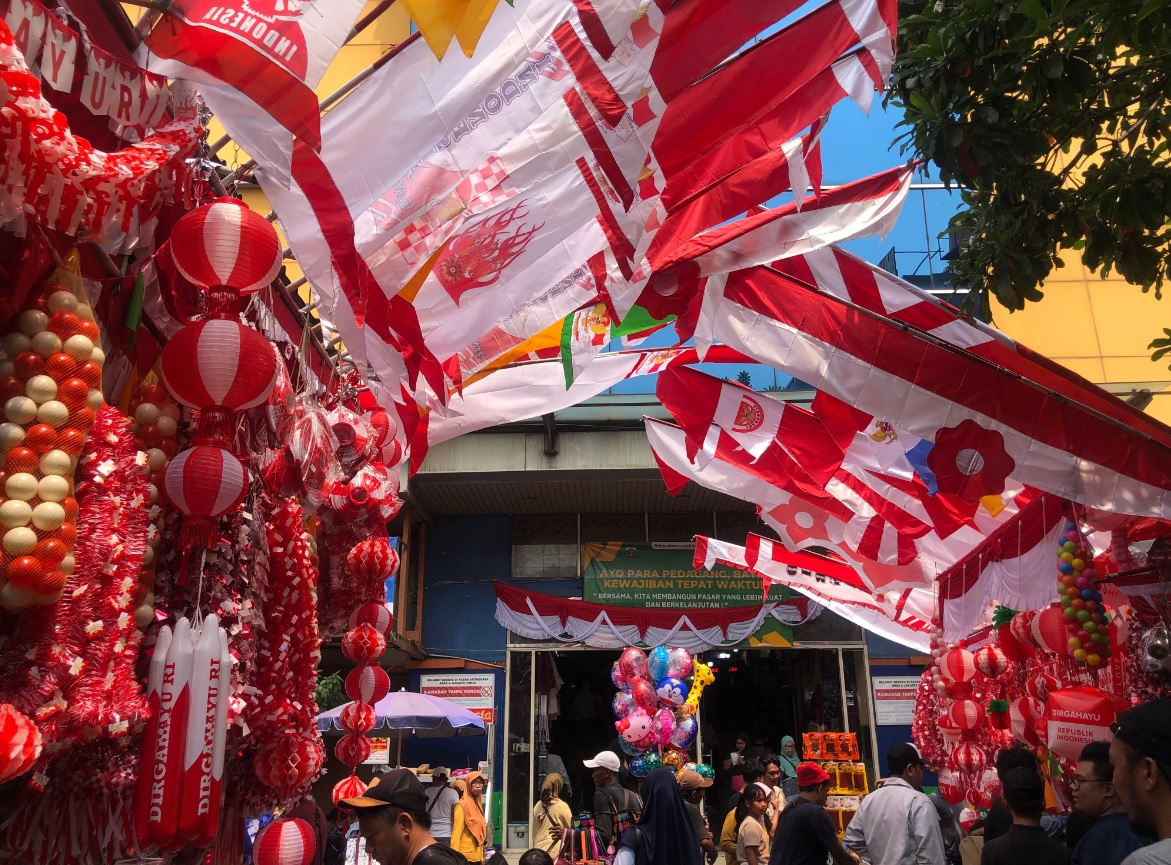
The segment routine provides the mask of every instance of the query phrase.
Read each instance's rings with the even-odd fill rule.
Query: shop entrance
[[[716,670],[716,682],[705,691],[699,713],[701,732],[691,756],[716,768],[716,783],[708,794],[707,809],[721,812],[732,790],[732,775],[723,768],[738,735],[747,735],[749,749],[776,754],[783,736],[793,735],[800,750],[802,732],[819,731],[856,732],[870,779],[875,777],[874,742],[866,652],[860,645],[786,648],[715,649],[697,656]],[[563,762],[572,790],[569,802],[575,814],[588,810],[594,791],[589,771],[581,763],[601,750],[620,750],[610,703],[615,690],[609,672],[620,651],[559,647],[518,647],[509,649],[506,805],[507,843],[510,848],[526,849],[532,806],[539,798],[539,783],[544,774]],[[636,790],[637,779],[626,781]]]

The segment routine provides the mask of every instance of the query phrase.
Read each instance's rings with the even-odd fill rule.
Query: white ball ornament
[[[177,420],[164,414],[160,414],[156,424],[161,435],[165,438],[174,438],[177,432]]]
[[[5,404],[4,411],[6,420],[15,424],[29,424],[37,415],[37,404],[27,396],[17,396],[9,399]]]
[[[159,407],[160,415],[174,420],[177,422],[181,416],[179,406],[168,403]]]
[[[29,336],[19,331],[13,331],[3,337],[0,346],[8,359],[13,360],[20,354],[31,350],[31,340]]]
[[[104,365],[105,355],[104,351],[98,346],[94,345],[89,359],[100,367]]]
[[[26,502],[36,497],[39,489],[38,479],[33,474],[21,472],[10,475],[5,482],[5,493],[8,498]]]
[[[65,574],[67,576],[71,575],[75,566],[75,559],[73,554],[66,554],[58,566],[58,570]]]
[[[0,505],[0,523],[6,528],[17,528],[25,526],[31,521],[32,509],[28,502],[15,499],[11,499]]]
[[[10,610],[18,610],[28,606],[32,601],[34,597],[32,592],[26,589],[20,588],[11,583],[7,583],[2,587],[0,587],[0,606]]]
[[[14,362],[6,359],[0,360],[0,377],[15,376],[15,367]]]
[[[151,403],[142,403],[137,408],[134,415],[135,421],[141,424],[149,424],[156,423],[159,417],[159,410],[157,406]]]
[[[4,534],[2,543],[4,551],[11,556],[22,556],[32,551],[37,544],[37,535],[33,529],[26,527],[18,527],[7,530]]]
[[[73,467],[70,456],[62,450],[54,449],[44,454],[39,462],[42,475],[53,475],[64,476],[69,474]]]
[[[134,615],[136,629],[140,631],[145,631],[154,619],[154,607],[145,603],[136,608]]]
[[[25,436],[25,432],[23,427],[13,422],[0,423],[0,450],[6,450],[17,445],[22,442]]]
[[[60,290],[51,294],[48,299],[47,304],[50,313],[63,312],[76,312],[79,306],[78,300],[71,292],[64,290]]]
[[[151,448],[147,451],[148,455],[148,464],[151,472],[156,472],[161,471],[167,466],[167,458],[165,453],[159,448]]]
[[[65,512],[63,507],[55,502],[42,502],[33,508],[32,521],[34,526],[42,531],[51,531],[60,527],[65,519]]]
[[[30,338],[36,334],[43,331],[48,327],[49,317],[45,312],[35,309],[29,309],[21,313],[18,319],[18,325],[21,331]]]
[[[42,403],[37,410],[37,416],[40,421],[55,428],[60,428],[65,424],[69,417],[69,408],[63,403],[53,398]]]
[[[155,561],[155,550],[148,544],[144,551],[143,559],[142,563],[143,567],[148,567]]]
[[[153,484],[148,484],[148,502],[153,505],[157,502],[159,493],[158,488]]]
[[[62,350],[62,343],[60,338],[56,334],[49,331],[42,331],[34,336],[31,341],[31,346],[32,350],[42,357],[47,358]]]
[[[87,396],[87,406],[96,413],[100,410],[105,403],[104,396],[101,390],[95,388],[90,390]]]
[[[58,475],[49,475],[41,478],[38,489],[38,497],[44,502],[59,502],[69,495],[70,485],[67,479]]]
[[[32,376],[27,382],[25,387],[26,395],[39,405],[55,398],[57,393],[57,383],[51,376],[41,374]]]
[[[80,334],[76,334],[66,339],[61,349],[72,358],[80,362],[90,360],[94,351],[94,345],[92,340],[85,336]]]

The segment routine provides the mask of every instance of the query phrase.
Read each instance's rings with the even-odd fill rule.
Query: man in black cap
[[[1012,815],[1012,825],[1007,834],[986,842],[981,852],[981,865],[1068,865],[1071,853],[1065,845],[1049,837],[1039,823],[1044,809],[1044,781],[1034,770],[1026,768],[1014,768],[1001,779],[1004,801]]]
[[[907,865],[911,863],[945,863],[945,853],[938,815],[934,805],[922,790],[924,763],[917,749],[909,743],[896,743],[887,754],[888,779],[884,785],[865,797],[845,831],[843,841],[844,847],[874,865]]]
[[[438,844],[429,832],[431,821],[427,812],[428,798],[424,787],[414,774],[405,769],[393,769],[374,779],[364,795],[342,800],[341,804],[357,811],[360,834],[365,843],[367,852],[381,865],[467,865],[467,861],[461,854]]]
[[[1112,729],[1114,737],[1110,747],[1110,758],[1114,768],[1113,785],[1137,833],[1157,837],[1157,842],[1134,852],[1124,860],[1123,865],[1163,865],[1171,862],[1171,700],[1163,699],[1142,704],[1131,710],[1120,713]]]

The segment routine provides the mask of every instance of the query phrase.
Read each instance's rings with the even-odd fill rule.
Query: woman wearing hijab
[[[744,786],[744,767],[748,759],[747,750],[750,739],[747,734],[742,732],[737,734],[734,744],[735,749],[723,762],[723,769],[731,774],[731,785],[733,792],[740,792]]]
[[[704,865],[703,857],[696,833],[676,781],[674,772],[668,768],[660,768],[648,774],[643,784],[643,809],[637,823],[621,834],[613,865]]]
[[[563,831],[572,829],[572,812],[568,805],[560,797],[564,784],[562,776],[554,771],[546,776],[541,788],[540,800],[533,809],[531,836],[531,846],[544,851],[554,858],[560,849]]]
[[[781,743],[780,752],[777,756],[782,776],[781,784],[786,801],[796,798],[799,794],[799,789],[797,781],[797,767],[800,761],[793,736],[784,736]]]
[[[452,848],[461,854],[471,863],[482,863],[484,859],[484,850],[487,833],[487,827],[482,805],[482,798],[485,785],[483,776],[478,772],[471,772],[465,777],[466,789],[452,811]]]

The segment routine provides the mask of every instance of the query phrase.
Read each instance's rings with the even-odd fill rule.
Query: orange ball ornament
[[[8,580],[20,589],[31,589],[33,585],[44,573],[44,567],[38,558],[26,555],[15,558],[8,564],[7,571]]]
[[[64,352],[59,352],[52,355],[45,361],[46,373],[59,382],[71,377],[75,374],[78,367],[77,361]]]
[[[68,547],[72,547],[76,543],[77,534],[76,525],[71,522],[65,522],[58,528],[48,533],[48,537],[60,540],[64,544]]]
[[[61,500],[60,503],[65,513],[65,520],[70,523],[76,523],[79,512],[78,504],[75,498],[69,496]]]
[[[55,568],[61,563],[68,551],[67,546],[58,538],[47,538],[38,542],[32,554],[46,569]]]
[[[151,403],[156,405],[160,405],[167,400],[167,393],[160,385],[148,385],[139,390],[138,399],[138,403]]]
[[[8,450],[5,461],[5,468],[8,474],[25,473],[32,473],[37,471],[39,466],[39,458],[36,452],[27,447],[20,446]]]
[[[55,448],[58,436],[57,432],[51,425],[41,423],[33,426],[28,429],[22,444],[38,454],[42,454]]]
[[[44,571],[40,576],[29,588],[34,594],[44,597],[51,598],[58,596],[64,588],[67,578],[65,574],[60,571],[54,569]]]
[[[25,387],[23,382],[14,376],[4,376],[0,381],[0,401],[5,402],[14,397],[25,395]]]
[[[95,388],[100,386],[101,380],[101,367],[92,361],[85,361],[78,369],[76,375],[79,378],[89,387]]]
[[[97,345],[100,339],[100,332],[95,322],[83,319],[79,321],[76,333],[83,336],[87,337]]]
[[[86,406],[82,406],[71,411],[67,423],[69,427],[77,430],[86,431],[93,425],[96,416],[94,411]]]
[[[46,362],[40,355],[34,352],[23,352],[14,359],[14,368],[17,376],[25,381],[37,375],[46,374]]]
[[[58,387],[56,398],[71,410],[87,404],[87,400],[90,388],[81,378],[74,377],[61,382]]]
[[[79,332],[79,326],[81,321],[76,314],[68,311],[60,311],[51,315],[48,326],[49,330],[63,340]]]
[[[80,430],[66,427],[57,434],[57,443],[56,447],[72,457],[79,454],[84,447],[87,438],[84,432]]]

